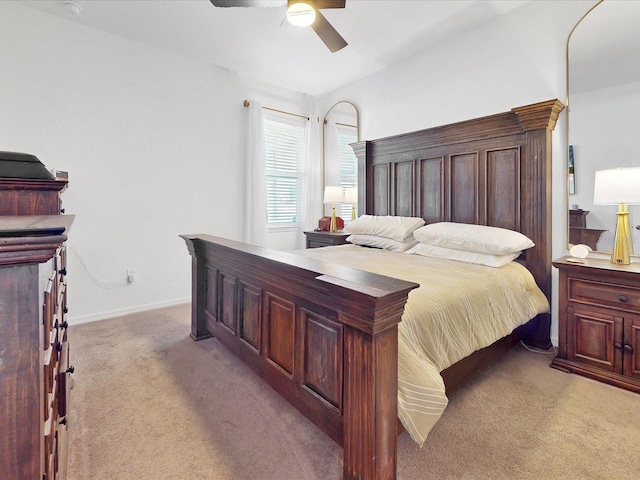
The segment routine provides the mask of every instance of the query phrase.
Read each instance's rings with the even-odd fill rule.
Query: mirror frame
[[[356,120],[356,129],[357,141],[360,141],[361,137],[360,132],[359,109],[353,102],[346,100],[342,100],[335,103],[329,108],[324,116],[322,124],[323,126],[322,134],[323,161],[322,170],[322,188],[323,192],[326,185],[326,171],[325,167],[326,159],[326,150],[325,146],[326,140],[325,126],[326,126],[328,117],[334,108],[343,103],[352,106],[355,112]],[[323,204],[323,211],[325,207]],[[353,125],[347,125],[350,126],[355,126]]]
[[[569,59],[570,42],[573,34],[578,27],[589,15],[597,7],[605,1],[600,0],[587,10],[587,11],[578,21],[571,30],[568,36],[565,51],[566,77],[565,118],[565,180],[566,178],[565,195],[566,223],[566,247],[568,251],[574,244],[570,243],[570,212],[571,206],[569,197],[570,193],[569,155],[570,137],[570,70]],[[594,250],[594,252],[607,254],[611,252],[605,252]]]

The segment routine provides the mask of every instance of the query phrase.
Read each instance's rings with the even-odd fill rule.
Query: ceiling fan
[[[306,26],[310,25],[325,44],[331,52],[335,52],[347,46],[347,42],[343,38],[320,12],[319,9],[340,8],[345,8],[346,0],[210,0],[213,5],[217,7],[278,7],[287,4],[287,19],[295,25],[302,26]]]

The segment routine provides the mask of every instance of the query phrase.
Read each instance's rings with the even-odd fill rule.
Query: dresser
[[[580,244],[584,244],[588,246],[593,250],[597,250],[597,242],[599,241],[600,237],[606,230],[587,228],[587,223],[586,218],[589,213],[589,211],[579,209],[575,210],[569,210],[569,243],[575,245]]]
[[[66,478],[68,441],[70,377],[74,368],[69,362],[69,344],[67,334],[66,250],[64,243],[73,219],[72,215],[61,215],[60,194],[67,185],[67,180],[22,178],[0,178],[0,479],[5,480],[62,480]]]
[[[336,232],[320,231],[305,231],[304,233],[306,237],[306,248],[316,248],[328,246],[341,245],[348,243],[345,239],[350,235],[341,231]]]
[[[553,264],[559,271],[559,328],[558,353],[550,366],[569,372],[575,373],[616,386],[640,393],[640,262],[629,265],[616,265],[605,259],[585,259],[578,264],[569,257],[554,260]]]

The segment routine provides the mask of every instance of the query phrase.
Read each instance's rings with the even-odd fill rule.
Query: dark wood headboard
[[[445,221],[496,226],[522,232],[534,241],[535,247],[526,251],[526,264],[544,293],[551,301],[551,135],[563,106],[557,99],[516,108],[504,113],[375,140],[358,142],[352,145],[358,159],[359,185],[359,211],[374,215],[420,216],[428,223]],[[546,348],[550,347],[550,314],[545,314],[526,336],[531,344]]]

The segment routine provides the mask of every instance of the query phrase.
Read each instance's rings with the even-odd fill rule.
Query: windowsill
[[[268,226],[268,233],[279,233],[294,232],[298,232],[302,231],[302,224],[288,224],[276,226]]]

